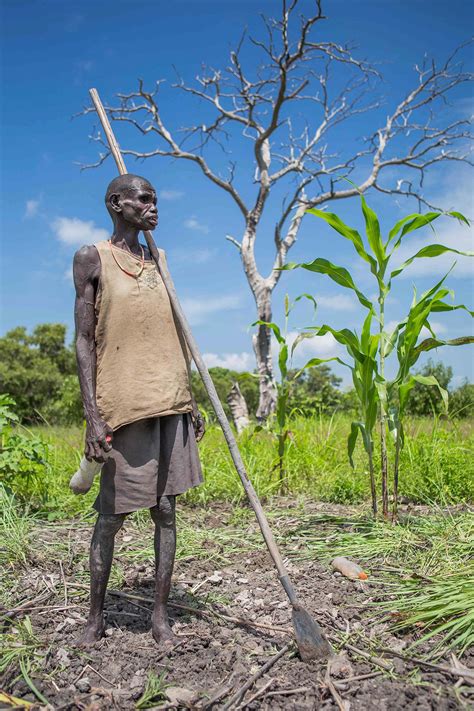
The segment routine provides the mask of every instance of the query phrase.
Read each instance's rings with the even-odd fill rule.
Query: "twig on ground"
[[[12,618],[19,614],[28,610],[32,608],[36,603],[40,602],[44,602],[52,597],[53,593],[49,588],[47,591],[25,602],[10,610],[3,611],[0,615],[0,619],[8,618]]]
[[[350,703],[344,701],[335,687],[332,681],[330,673],[330,661],[328,661],[324,681],[324,683],[327,688],[340,711],[347,711],[350,707]]]
[[[224,686],[217,689],[211,697],[206,701],[202,707],[202,711],[207,711],[213,707],[216,704],[223,698],[227,696],[233,690],[234,686],[234,682],[235,672],[232,672]]]
[[[197,614],[202,616],[211,618],[215,617],[247,627],[252,627],[277,632],[284,634],[291,635],[292,631],[288,628],[283,627],[279,627],[247,620],[220,612],[211,608],[212,612],[198,608],[185,605],[180,603],[168,602],[168,606],[172,608]],[[114,590],[110,590],[109,593],[110,594],[132,600],[139,600],[144,602],[153,603],[153,599],[144,596],[132,594]],[[143,609],[148,609],[140,607]]]
[[[390,649],[383,648],[377,651],[387,654],[392,655],[412,664],[425,667],[429,670],[453,676],[464,678],[468,684],[474,685],[474,671],[466,668],[459,668],[454,666],[440,665],[425,661],[417,658],[402,654]]]
[[[262,676],[282,657],[293,647],[293,642],[286,645],[254,674],[243,686],[238,689],[223,707],[222,711],[226,711],[239,702],[247,690],[254,684],[256,680]]]
[[[86,670],[88,669],[93,672],[98,676],[104,681],[114,687],[117,685],[113,683],[113,682],[106,678],[99,672],[89,664],[87,663],[82,670],[77,678],[75,679],[74,683],[75,685],[83,675]]]
[[[371,662],[372,663],[387,671],[393,671],[393,664],[379,657],[375,657],[351,644],[347,643],[343,646]]]
[[[363,674],[339,680],[335,680],[333,681],[335,688],[343,690],[349,684],[358,681],[360,681],[376,677],[382,675],[383,671],[376,671],[371,673]]]
[[[274,684],[275,680],[276,679],[272,678],[266,682],[262,687],[247,700],[244,699],[240,705],[236,707],[236,711],[239,711],[249,705],[254,701],[260,698],[265,695],[265,693],[270,686]]]
[[[298,687],[300,688],[288,689],[284,689],[271,691],[267,692],[261,696],[262,700],[264,698],[279,696],[285,696],[309,692],[307,691],[312,691],[312,687]]]
[[[59,564],[62,582],[63,582],[64,592],[64,603],[66,607],[68,604],[67,585],[61,560],[59,560]]]

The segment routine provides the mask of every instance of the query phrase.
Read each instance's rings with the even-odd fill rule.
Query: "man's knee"
[[[115,536],[122,526],[126,517],[126,514],[99,514],[97,521],[97,530],[99,534],[107,536]]]
[[[170,526],[174,525],[175,503],[175,496],[163,496],[158,499],[157,506],[150,509],[150,513],[153,520],[156,524],[160,524],[160,526]]]

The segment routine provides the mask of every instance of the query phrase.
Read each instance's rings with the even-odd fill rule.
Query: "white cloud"
[[[301,341],[296,348],[293,359],[293,366],[297,367],[303,364],[312,358],[329,358],[337,356],[341,357],[344,353],[344,349],[336,340],[330,332],[322,336],[316,336],[312,338],[306,338]],[[299,334],[297,331],[290,331],[287,335],[287,344],[291,347]],[[278,344],[276,339],[272,338],[272,352],[275,362],[278,355]]]
[[[80,60],[76,62],[76,67],[80,70],[84,72],[90,72],[94,67],[94,61],[89,59],[83,59],[85,60]]]
[[[57,238],[62,242],[68,245],[75,245],[90,244],[109,238],[109,232],[102,228],[97,227],[93,221],[84,221],[78,218],[57,217],[51,224],[53,230]]]
[[[73,269],[71,265],[64,273],[64,279],[67,281],[73,282]]]
[[[240,296],[229,295],[214,298],[192,299],[184,299],[182,302],[183,309],[191,325],[198,325],[206,321],[208,316],[219,312],[237,309],[241,307],[241,300]]]
[[[239,353],[225,353],[220,355],[213,353],[204,353],[203,358],[206,364],[209,368],[214,367],[220,367],[227,368],[231,370],[242,371],[253,371],[255,367],[255,359],[252,353],[246,352]]]
[[[332,296],[320,296],[316,295],[316,301],[318,306],[322,306],[334,310],[339,310],[343,311],[354,310],[358,307],[358,303],[356,299],[344,294],[340,294]]]
[[[168,201],[178,200],[184,196],[184,192],[182,191],[170,189],[164,189],[159,192],[159,197],[161,200]]]
[[[41,200],[37,199],[31,199],[26,201],[24,217],[28,219],[33,217],[37,215],[40,205]]]
[[[207,263],[213,259],[217,253],[217,251],[212,249],[203,248],[198,250],[188,249],[172,249],[168,254],[168,258],[170,262],[185,264],[203,264]]]
[[[184,226],[190,229],[201,232],[204,234],[209,234],[209,228],[206,224],[201,223],[193,216],[192,216],[184,221]]]
[[[433,321],[429,320],[430,325],[433,331],[437,335],[446,334],[447,330],[445,325],[437,321]],[[419,340],[423,340],[433,336],[429,330],[425,325],[420,331]],[[391,320],[385,324],[385,331],[390,334],[395,328],[399,322],[395,320]]]
[[[306,338],[299,343],[295,351],[295,356],[298,360],[302,359],[306,360],[314,357],[325,358],[341,355],[342,349],[340,345],[330,332],[322,336],[316,336],[313,338]],[[288,332],[288,341],[292,346],[298,335],[296,331]]]

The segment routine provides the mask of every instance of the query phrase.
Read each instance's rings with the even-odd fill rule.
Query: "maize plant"
[[[275,414],[274,418],[269,418],[267,428],[277,440],[277,458],[273,470],[278,470],[278,488],[280,493],[286,493],[286,478],[285,460],[289,445],[292,440],[292,434],[288,426],[288,421],[292,415],[288,410],[288,403],[293,382],[297,379],[306,368],[322,364],[334,359],[312,359],[290,377],[291,361],[297,342],[295,341],[290,351],[288,339],[288,326],[290,314],[296,303],[304,298],[311,300],[316,310],[316,303],[313,297],[307,294],[301,294],[292,305],[287,294],[285,297],[284,306],[285,319],[283,331],[276,323],[259,321],[255,322],[251,326],[264,325],[271,329],[278,344],[278,356],[279,380],[277,384],[277,396]],[[263,431],[264,426],[258,425],[253,432]],[[296,341],[301,342],[300,337]]]
[[[359,259],[364,262],[375,280],[378,297],[375,304],[359,289],[349,271],[321,257],[307,263],[285,265],[284,269],[303,268],[312,272],[325,275],[340,286],[352,291],[366,312],[360,334],[350,329],[335,329],[328,325],[309,327],[295,341],[294,348],[300,339],[330,333],[346,349],[350,362],[335,358],[350,369],[360,409],[360,419],[352,423],[348,441],[348,454],[352,467],[354,450],[359,432],[368,458],[373,513],[377,515],[377,499],[374,457],[374,431],[378,420],[380,429],[382,511],[387,517],[389,505],[387,435],[391,434],[395,443],[393,474],[393,504],[396,517],[399,457],[403,442],[403,415],[410,392],[416,381],[437,387],[447,405],[447,394],[433,376],[414,375],[412,370],[421,353],[443,345],[455,346],[473,342],[472,336],[441,341],[433,332],[429,320],[431,313],[461,309],[469,310],[463,305],[453,305],[443,299],[454,294],[442,285],[449,273],[418,299],[416,289],[408,315],[390,333],[386,331],[385,305],[394,280],[415,260],[435,257],[448,252],[470,256],[474,256],[440,244],[428,244],[395,269],[391,264],[398,248],[407,235],[433,222],[443,215],[458,219],[460,223],[469,225],[469,221],[459,212],[429,212],[425,214],[413,213],[398,221],[384,239],[378,217],[360,195],[366,234],[365,241],[358,231],[345,224],[336,214],[314,209],[307,211],[324,220],[340,235],[351,242]],[[386,360],[394,351],[397,355],[398,370],[394,380],[386,380]],[[432,336],[419,343],[420,333],[425,326]],[[375,322],[379,324],[374,333],[371,325]]]

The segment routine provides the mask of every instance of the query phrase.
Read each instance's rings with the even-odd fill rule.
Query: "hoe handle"
[[[234,464],[250,503],[256,515],[262,534],[279,574],[280,580],[291,602],[296,604],[296,595],[285,568],[282,557],[259,499],[251,482],[248,477],[236,440],[221,403],[215,387],[180,304],[170,275],[165,266],[160,260],[159,254],[151,232],[145,230],[144,234],[147,244],[164,284],[169,297],[172,308],[179,323],[196,366],[201,377],[220,425],[222,429]],[[127,170],[107,116],[96,89],[92,88],[89,93],[102,125],[112,154],[120,174],[126,174]]]

